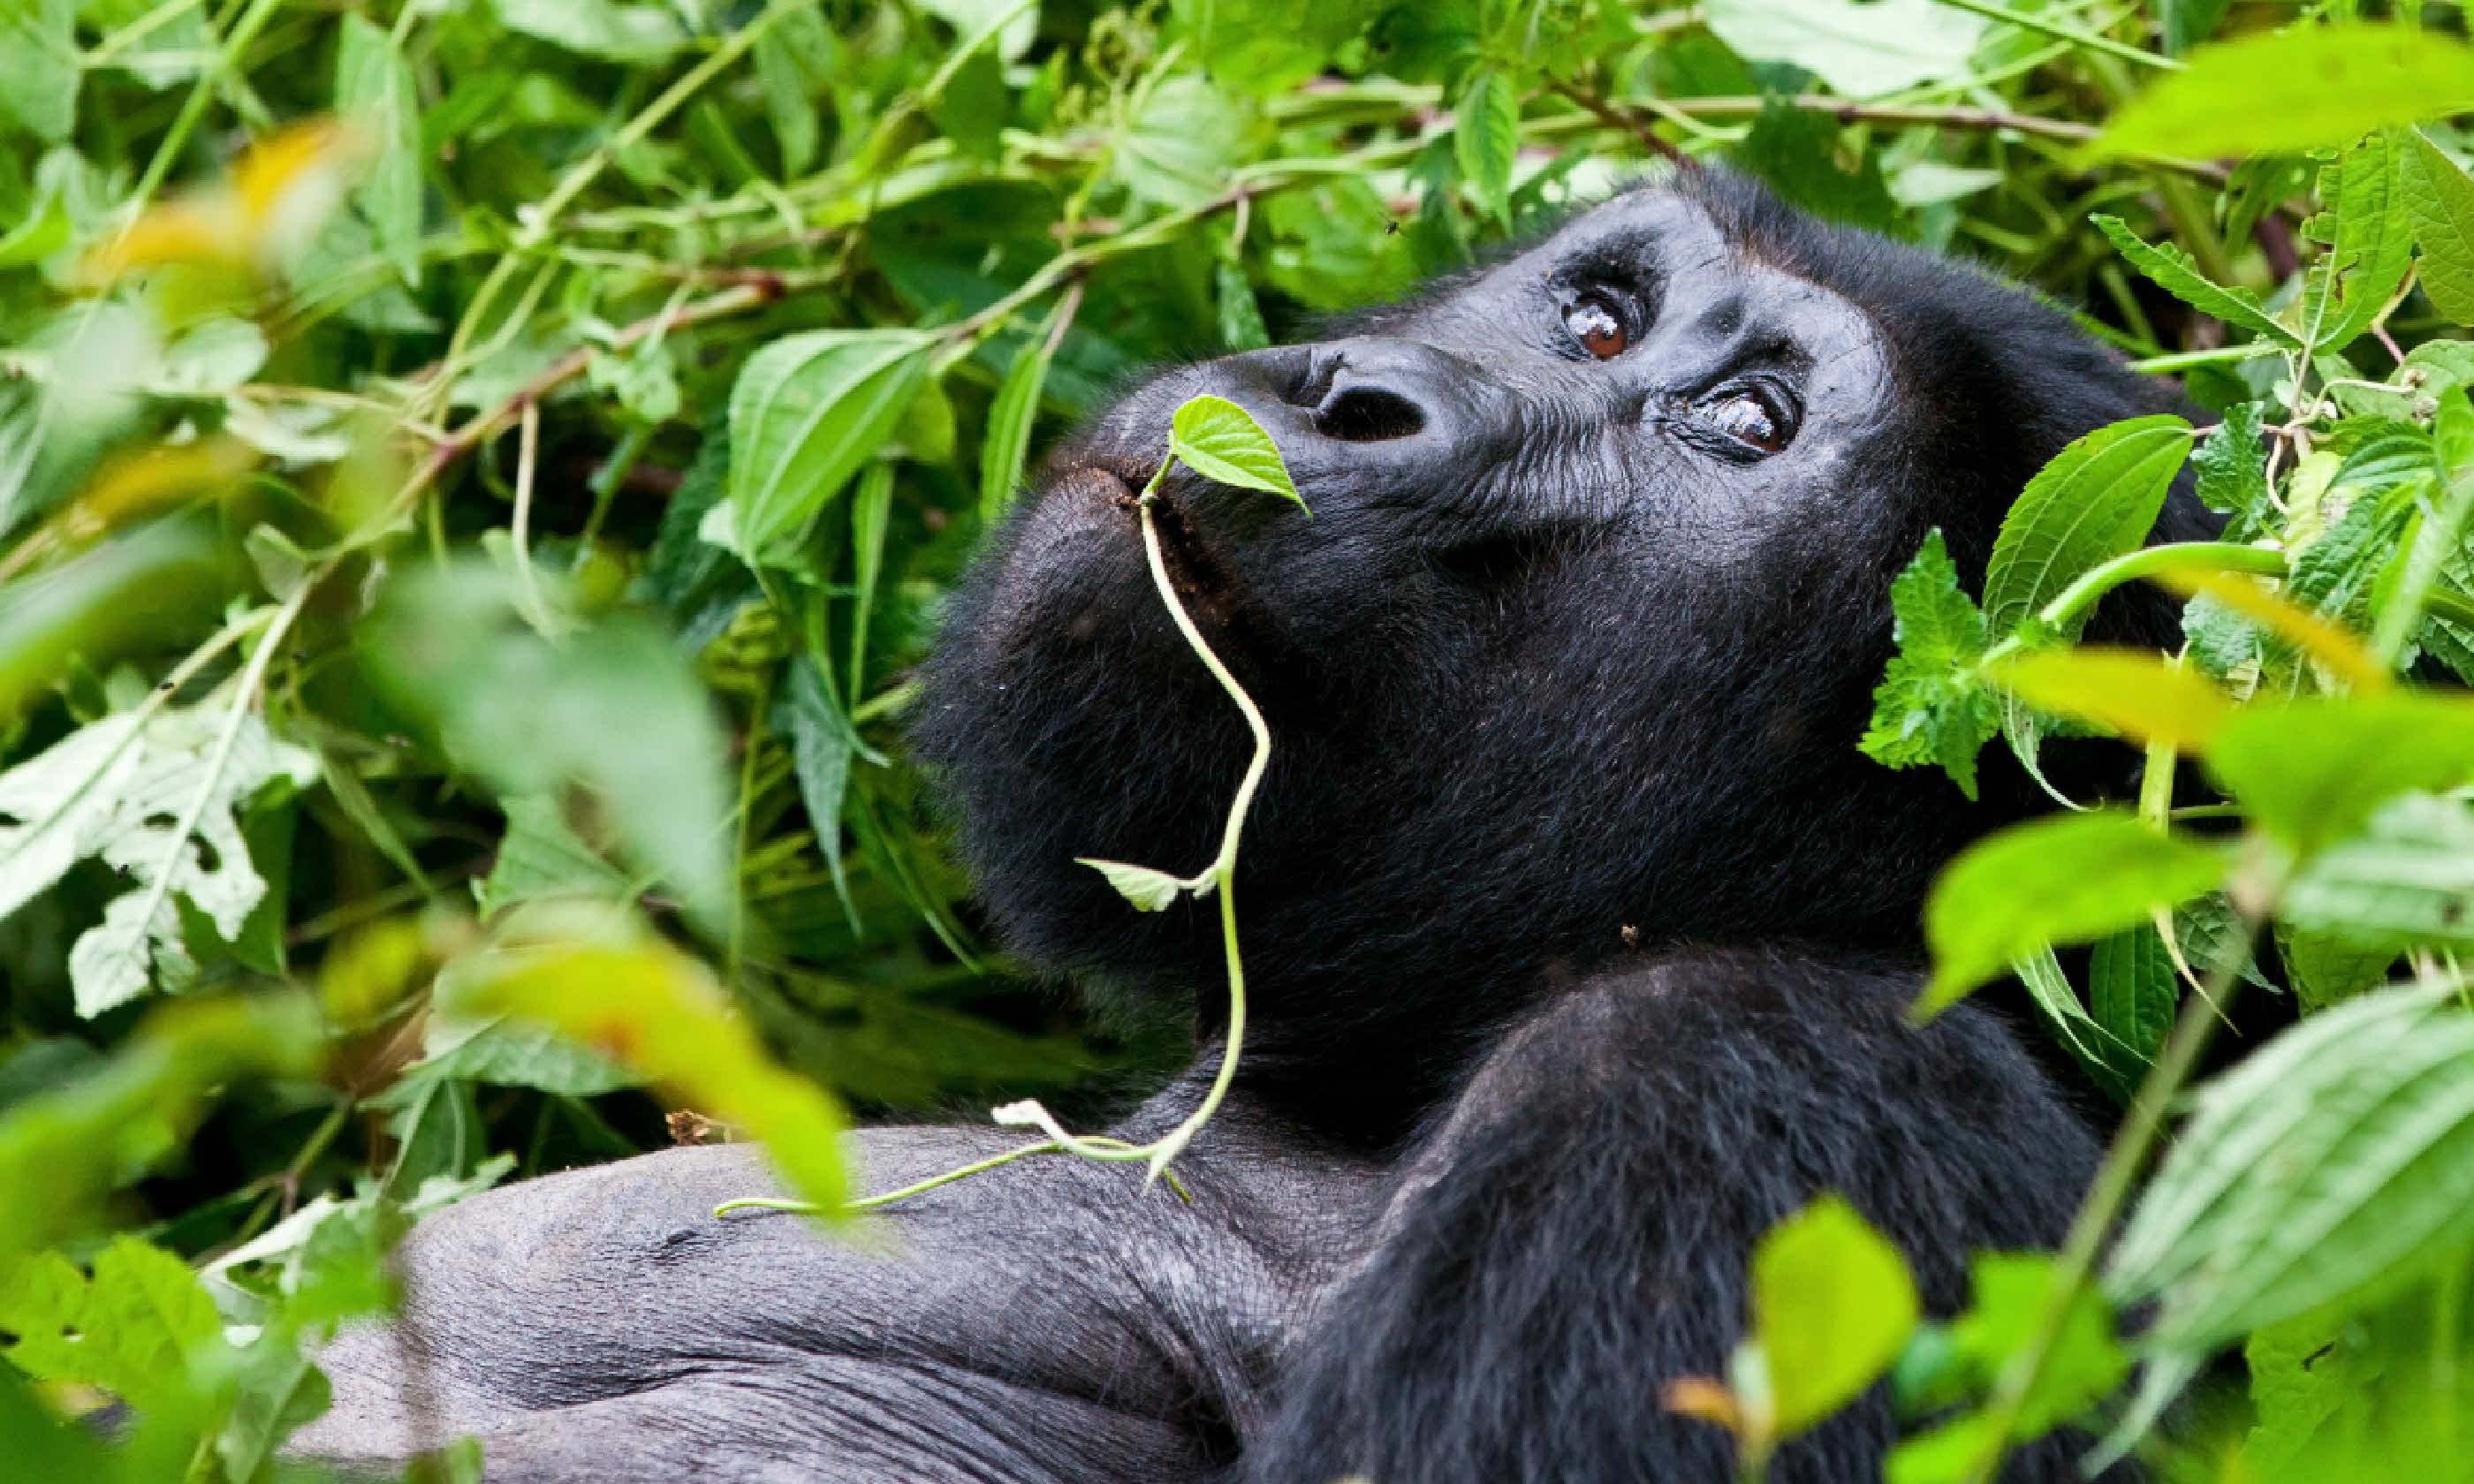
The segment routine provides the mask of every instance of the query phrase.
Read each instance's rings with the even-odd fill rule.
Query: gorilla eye
[[[1597,359],[1606,360],[1622,353],[1629,347],[1629,330],[1614,302],[1603,293],[1591,292],[1582,296],[1564,309],[1564,319],[1565,325],[1582,347]]]
[[[1786,400],[1764,387],[1746,386],[1725,389],[1700,405],[1696,412],[1707,426],[1748,451],[1765,455],[1777,453],[1788,445],[1797,430],[1793,412]]]

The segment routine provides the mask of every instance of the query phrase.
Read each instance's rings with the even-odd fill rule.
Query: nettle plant
[[[1899,1484],[1990,1478],[2004,1447],[2098,1413],[2141,1366],[2092,1467],[2131,1448],[2219,1354],[2242,1348],[2259,1418],[2243,1453],[2253,1477],[2392,1478],[2417,1464],[2458,1478],[2453,1421],[2474,1398],[2464,1372],[2468,1211],[2474,1209],[2474,1006],[2458,954],[2474,944],[2474,700],[2457,687],[2474,682],[2474,344],[2436,338],[2403,353],[2386,324],[2415,286],[2447,322],[2474,323],[2474,180],[2425,135],[2377,132],[2317,164],[2316,261],[2273,302],[2202,275],[2186,256],[2098,219],[2127,260],[2165,291],[2255,339],[2184,360],[2236,369],[2243,394],[2210,428],[2162,415],[2098,428],[2063,450],[2016,500],[1972,598],[1935,531],[1892,586],[1897,643],[1861,749],[1889,767],[1938,766],[1973,797],[1979,751],[1999,736],[2041,783],[2040,744],[2056,734],[2113,736],[2146,751],[2136,806],[2066,806],[1980,841],[1945,869],[1923,924],[1934,963],[1919,1019],[2005,973],[2022,982],[2072,1056],[2126,1105],[2112,1149],[2060,1255],[1980,1257],[1973,1309],[1949,1326],[1922,1323],[1904,1261],[1849,1209],[1831,1198],[1775,1230],[1753,1260],[1754,1326],[1726,1380],[1681,1383],[1667,1404],[1734,1428],[1750,1478],[1779,1443],[1823,1419],[1887,1372],[1900,1400],[1933,1422],[1895,1455]],[[2080,628],[2104,593],[2143,579],[2185,596],[2182,646],[2162,654],[2078,643]],[[2204,1048],[2244,989],[2292,996],[2300,1018],[2219,1077],[2192,1086]],[[2221,540],[2142,545],[2187,459]],[[2086,945],[2084,984],[2074,984],[2053,949]],[[2373,340],[2387,374],[2365,374],[2346,351]],[[2144,1185],[2140,1176],[2173,1113],[2179,1132]],[[2212,792],[2175,789],[2187,760]]]

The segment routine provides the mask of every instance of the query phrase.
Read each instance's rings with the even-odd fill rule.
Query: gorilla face
[[[1138,993],[1194,993],[1207,1022],[1218,1001],[1218,937],[1209,904],[1138,917],[1074,856],[1109,856],[1188,873],[1207,858],[1248,748],[1241,722],[1177,636],[1148,579],[1130,495],[1161,463],[1172,410],[1203,392],[1241,403],[1273,435],[1312,512],[1178,471],[1165,483],[1159,519],[1173,575],[1203,632],[1265,708],[1276,750],[1240,865],[1240,928],[1264,1026],[1249,1073],[1260,1081],[1354,1046],[1369,1089],[1421,1085],[1433,1046],[1479,1032],[1559,978],[1631,945],[1799,939],[1903,949],[1933,866],[2021,801],[1998,776],[1973,810],[1939,778],[1882,771],[1854,751],[1890,641],[1886,584],[1935,524],[1964,566],[1979,565],[2009,497],[2070,437],[2166,404],[2163,394],[2114,367],[2059,315],[1971,272],[1792,214],[1743,182],[1706,175],[1615,198],[1515,258],[1364,318],[1354,335],[1183,367],[1135,391],[1063,447],[957,599],[932,674],[918,739],[946,773],[985,901],[1031,959]]]

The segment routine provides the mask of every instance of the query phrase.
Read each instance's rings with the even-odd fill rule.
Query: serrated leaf
[[[1968,797],[1975,798],[1977,756],[1999,725],[1999,699],[1973,671],[1985,647],[1985,627],[1980,613],[1961,588],[1941,532],[1936,527],[1892,585],[1893,636],[1898,648],[1875,692],[1874,713],[1858,749],[1891,768],[1939,763]]]
[[[49,1255],[35,1259],[12,1281],[0,1275],[0,1327],[17,1337],[1,1353],[38,1379],[94,1384],[140,1408],[170,1404],[189,1393],[192,1354],[208,1370],[224,1362],[221,1317],[195,1273],[182,1259],[124,1233],[96,1255],[90,1280]]]
[[[1828,1193],[1765,1233],[1753,1253],[1750,1280],[1754,1337],[1764,1356],[1779,1438],[1793,1437],[1830,1417],[1870,1386],[1895,1359],[1920,1317],[1919,1294],[1900,1251],[1840,1197]]]
[[[2279,323],[2251,291],[2214,283],[2201,273],[2191,255],[2171,242],[2149,244],[2136,235],[2117,217],[2098,213],[2089,218],[2128,262],[2159,286],[2203,313],[2265,336],[2288,347],[2299,347],[2300,341],[2293,331]]]
[[[2007,634],[2088,569],[2142,545],[2191,446],[2191,425],[2178,416],[2161,415],[2116,422],[2073,442],[2029,481],[2003,521],[1987,566],[1983,607],[1990,634]]]
[[[2435,307],[2447,319],[2459,324],[2474,323],[2474,180],[2427,138],[2417,132],[2407,134],[2404,151],[2405,199],[2420,247],[2419,282]]]
[[[255,712],[236,719],[220,707],[111,715],[74,733],[0,777],[0,919],[54,884],[80,859],[94,858],[120,870],[132,885],[108,904],[103,922],[79,937],[68,957],[78,1011],[89,1017],[143,994],[158,973],[182,974],[192,968],[174,894],[188,900],[227,942],[237,939],[267,889],[253,864],[237,816],[265,786],[279,779],[304,788],[319,773],[314,756],[277,740]],[[235,729],[219,769],[210,769],[227,725]],[[175,828],[193,811],[197,821],[188,839],[175,839]]]
[[[736,549],[752,563],[779,560],[793,551],[820,511],[874,455],[895,426],[925,377],[932,336],[903,329],[830,329],[777,339],[749,357],[732,390],[729,413],[730,462],[725,497]]]
[[[2208,509],[2231,516],[2223,539],[2244,540],[2263,533],[2267,525],[2261,514],[2268,499],[2262,434],[2266,403],[2246,400],[2225,410],[2221,422],[2198,441],[2192,455],[2196,495]]]
[[[2411,792],[2389,802],[2371,816],[2363,831],[2313,855],[2289,885],[2279,903],[2279,920],[2298,929],[2341,935],[2368,944],[2464,946],[2474,943],[2474,818],[2462,802]]]
[[[2451,987],[2413,986],[2369,993],[2300,1022],[2197,1093],[2190,1117],[2122,1235],[2109,1265],[2108,1287],[2120,1301],[2160,1300],[2149,1341],[2165,1349],[2202,1350],[2332,1303],[2360,1300],[2409,1274],[2427,1246],[2460,1225],[2474,1189],[2474,1017],[2447,1004]]]
[[[1511,81],[1493,68],[1477,68],[1468,75],[1456,101],[1453,144],[1455,161],[1474,202],[1487,213],[1508,223],[1510,180],[1518,143],[1518,98]]]
[[[1963,851],[1935,880],[1925,908],[1925,934],[1935,967],[1918,1012],[1929,1014],[2004,971],[2012,962],[2043,946],[2087,941],[2135,926],[2159,908],[2170,907],[2217,886],[2225,875],[2226,859],[2212,847],[2158,831],[2127,812],[2098,810],[2030,821],[1998,832]]]
[[[1139,911],[1152,912],[1163,910],[1174,903],[1185,888],[1181,879],[1168,873],[1147,867],[1104,859],[1078,857],[1076,861],[1099,871],[1113,888]]]
[[[373,228],[376,245],[407,284],[419,283],[423,189],[419,95],[410,63],[397,50],[388,33],[356,12],[346,12],[340,29],[334,107],[360,133],[374,153],[355,199]]]
[[[1175,410],[1170,449],[1178,461],[1215,482],[1280,494],[1305,508],[1275,443],[1245,409],[1222,397],[1206,395],[1191,398]]]
[[[2317,188],[2326,209],[2305,224],[2305,234],[2326,244],[2306,276],[2295,311],[2305,340],[2316,350],[2337,350],[2369,328],[2402,282],[2412,261],[2413,238],[2400,167],[2401,153],[2384,132],[2373,135],[2322,168]]]
[[[2152,925],[2143,925],[2099,941],[2090,954],[2090,1016],[2119,1046],[2134,1058],[2139,1065],[2123,1069],[2127,1086],[2136,1085],[2136,1074],[2156,1058],[2170,1031],[2179,1000],[2178,975],[2165,944]]]
[[[2302,25],[2193,49],[2186,69],[2166,75],[2115,113],[2102,133],[2080,153],[2082,163],[2129,155],[2187,159],[2305,152],[2347,145],[2370,132],[2456,112],[2474,101],[2474,48],[2444,35],[2409,26],[2381,24]]]

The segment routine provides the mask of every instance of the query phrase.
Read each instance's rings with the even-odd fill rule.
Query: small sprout
[[[1163,910],[1174,903],[1180,892],[1193,889],[1190,883],[1169,874],[1152,868],[1104,859],[1077,857],[1077,862],[1098,870],[1119,893],[1138,910],[1149,912]]]
[[[1273,441],[1247,411],[1230,400],[1213,395],[1198,395],[1181,404],[1174,414],[1170,444],[1171,457],[1215,482],[1279,494],[1307,510]]]

